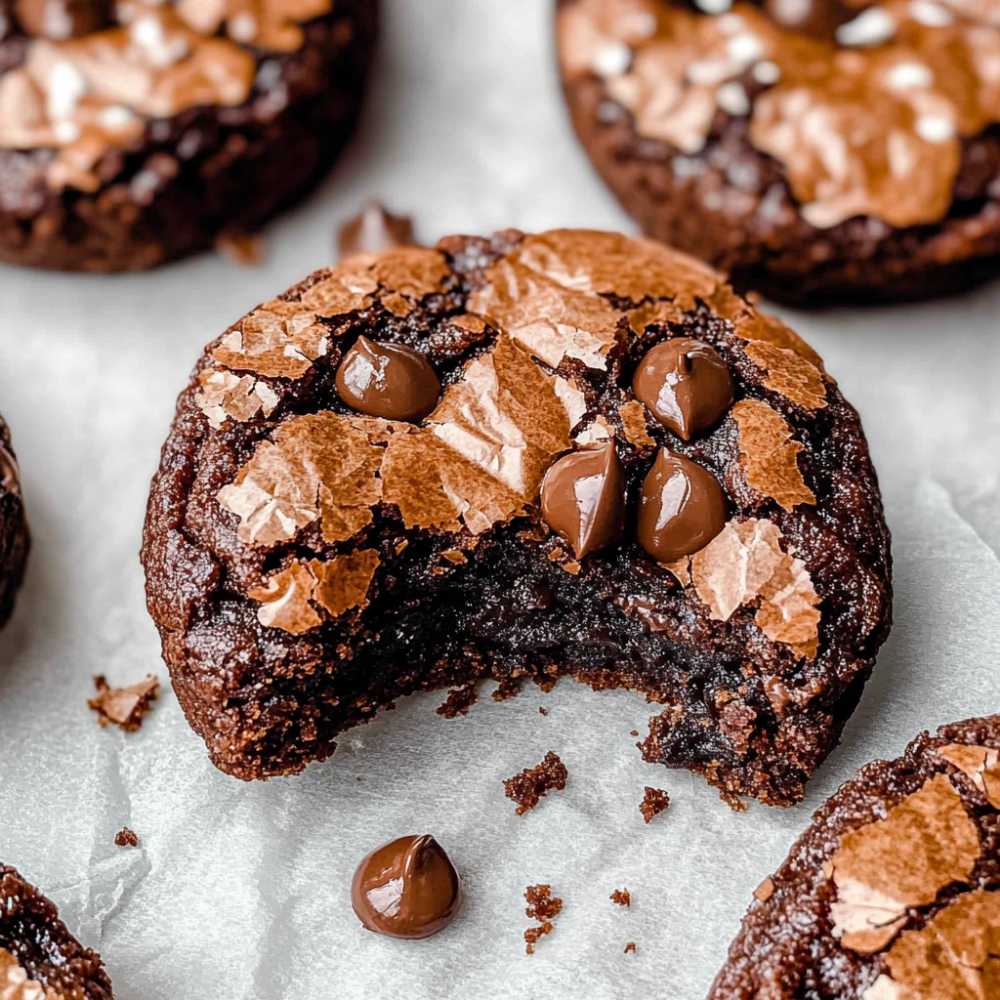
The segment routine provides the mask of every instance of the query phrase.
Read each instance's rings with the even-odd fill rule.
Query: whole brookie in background
[[[377,0],[174,0],[0,0],[0,261],[65,270],[108,271],[143,269],[248,233],[310,189],[326,173],[352,131],[366,81],[377,25]]]
[[[749,912],[708,1000],[797,1000],[802,997],[835,997],[839,1000],[995,1000],[1000,994],[1000,870],[997,853],[1000,790],[1000,715],[942,726],[935,735],[924,733],[912,741],[898,760],[868,763],[820,808],[780,869],[759,886]]]
[[[845,0],[767,0],[757,3],[722,0],[559,0],[558,47],[564,86],[576,131],[600,173],[647,233],[729,271],[736,286],[808,306],[854,299],[902,299],[942,294],[1000,273],[1000,91],[995,68],[1000,57],[1000,4],[962,0],[890,0],[872,5]]]

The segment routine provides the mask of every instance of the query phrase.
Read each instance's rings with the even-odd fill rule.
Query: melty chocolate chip
[[[345,356],[336,374],[336,387],[343,401],[356,412],[391,420],[418,422],[431,413],[438,403],[441,387],[435,371],[425,357],[414,349],[402,345],[373,341],[362,335]]]
[[[617,544],[623,538],[625,521],[625,486],[622,466],[613,443],[609,442],[597,448],[577,451],[558,459],[547,471],[541,487],[541,499],[543,515],[550,526],[569,541],[577,558],[582,558],[588,554]]]
[[[412,220],[408,217],[392,215],[379,201],[368,201],[360,214],[343,225],[338,235],[338,249],[342,259],[357,254],[377,253],[389,248],[412,245],[414,241]]]
[[[16,0],[15,13],[18,21],[26,33],[37,38],[43,38],[53,41],[61,41],[97,32],[110,25],[112,5],[108,0]]]
[[[719,422],[733,402],[733,382],[728,366],[721,356],[709,345],[691,338],[676,338],[657,345],[646,354],[634,376],[632,388],[636,396],[658,420],[685,440],[711,428]]]
[[[682,456],[661,448],[642,486],[637,525],[637,538],[641,546],[658,562],[669,563],[700,550],[721,532],[726,523],[727,505],[721,486],[709,470]]]
[[[352,907],[366,929],[392,937],[416,939],[428,937],[442,930],[454,916],[460,903],[460,881],[457,871],[446,853],[431,835],[401,837],[380,847],[364,858],[355,873],[352,884]]]

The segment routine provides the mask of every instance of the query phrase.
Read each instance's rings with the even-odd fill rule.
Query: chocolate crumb
[[[630,892],[626,889],[621,890],[616,890],[611,894],[610,899],[617,905],[631,908],[630,907],[631,903]]]
[[[637,730],[632,730],[629,734],[633,737],[638,737],[639,733]]]
[[[520,693],[523,683],[523,677],[508,676],[501,679],[497,688],[493,693],[492,697],[494,701],[500,702],[514,698]]]
[[[521,815],[537,805],[540,798],[552,790],[561,790],[565,787],[568,774],[567,769],[556,753],[549,751],[542,762],[535,767],[526,769],[520,774],[504,781],[506,796],[518,803],[517,814]]]
[[[544,935],[551,933],[553,926],[551,922],[546,922],[542,926],[525,929],[524,936],[526,943],[526,953],[530,955],[534,953],[534,944]]]
[[[436,709],[437,714],[449,719],[453,719],[460,715],[466,715],[478,698],[478,689],[475,681],[461,687],[453,689],[448,693],[446,701]]]
[[[268,247],[267,241],[263,236],[237,231],[225,231],[216,238],[215,249],[232,262],[245,267],[257,267],[261,265],[267,253]]]
[[[128,827],[124,827],[115,837],[115,844],[120,847],[137,847],[139,844],[139,840],[136,834]]]
[[[541,706],[539,706],[539,713],[544,716],[548,716],[548,710]]]
[[[149,675],[146,680],[135,685],[119,688],[110,688],[104,675],[98,675],[93,678],[97,695],[88,701],[88,707],[99,714],[99,725],[104,726],[111,724],[118,725],[124,732],[134,732],[140,729],[145,715],[150,711],[152,702],[159,696],[159,679],[154,675]]]
[[[534,954],[534,946],[541,937],[552,932],[553,928],[552,920],[562,911],[562,898],[551,896],[551,886],[546,883],[527,887],[524,897],[529,904],[525,912],[528,917],[540,922],[542,926],[529,928],[524,933],[526,944],[526,954]]]
[[[629,942],[624,949],[624,953],[631,953],[629,952],[636,953],[636,946],[635,942]]]
[[[656,816],[665,811],[668,807],[670,802],[668,794],[662,790],[646,786],[644,798],[639,807],[647,824]]]

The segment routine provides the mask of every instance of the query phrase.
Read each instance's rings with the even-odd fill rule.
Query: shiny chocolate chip
[[[401,345],[374,341],[362,336],[345,356],[336,374],[336,387],[343,401],[356,412],[392,420],[418,422],[431,413],[438,403],[441,388],[439,379],[427,359],[414,349]]]
[[[380,847],[365,857],[357,868],[352,884],[352,907],[364,926],[372,931],[392,937],[411,939],[426,938],[442,930],[453,918],[459,906],[461,893],[459,875],[447,854],[431,835],[401,837]]]
[[[726,523],[727,503],[720,484],[708,470],[683,456],[661,448],[642,486],[637,526],[637,538],[641,546],[658,562],[669,563],[700,550],[721,532]]]
[[[633,380],[633,392],[660,422],[686,440],[715,426],[733,403],[733,382],[728,366],[722,357],[709,345],[691,338],[676,338],[655,346],[643,358]]]
[[[625,519],[625,486],[622,466],[613,443],[609,442],[597,448],[576,451],[557,460],[546,473],[541,488],[541,499],[543,515],[550,526],[568,540],[578,559],[616,544],[623,538]]]
[[[357,254],[377,253],[394,247],[412,245],[414,241],[412,221],[409,217],[393,215],[378,201],[368,201],[358,216],[345,223],[339,232],[338,247],[341,259]]]

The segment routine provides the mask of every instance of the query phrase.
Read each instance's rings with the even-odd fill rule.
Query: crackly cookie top
[[[818,994],[861,1000],[993,1000],[1000,995],[1000,890],[996,869],[996,811],[998,807],[1000,716],[945,726],[936,736],[920,736],[898,761],[872,763],[845,785],[819,814],[782,869],[762,884],[730,961],[711,995],[713,1000],[736,995],[729,991],[753,968],[754,981],[767,982],[781,974],[781,984],[774,997],[797,996],[796,983],[810,981]],[[798,928],[775,947],[771,925]]]
[[[704,151],[719,113],[749,120],[748,138],[756,148],[780,161],[805,219],[818,228],[832,227],[854,216],[874,216],[897,228],[939,222],[950,211],[964,141],[1000,120],[1000,5],[994,0],[890,0],[871,6],[850,2],[843,7],[853,18],[826,32],[810,34],[769,16],[757,5],[726,0],[699,3],[705,14],[662,0],[573,0],[560,9],[558,33],[561,61],[568,78],[601,77],[611,99],[631,111],[638,135],[667,143],[686,156],[696,157]],[[794,13],[810,4],[773,4]]]
[[[51,187],[95,191],[101,185],[94,168],[108,151],[140,138],[151,120],[168,118],[200,105],[237,106],[247,101],[267,64],[257,65],[261,54],[292,52],[304,43],[302,23],[331,12],[333,0],[93,0],[88,4],[69,5],[68,0],[19,0],[14,6],[16,24],[30,37],[21,63],[0,75],[0,148],[24,150],[50,149],[55,152],[46,174]],[[80,7],[94,14],[80,25],[72,15]]]
[[[719,622],[750,604],[763,635],[803,658],[817,654],[821,603],[808,569],[769,511],[789,511],[817,503],[797,461],[803,446],[787,416],[822,412],[830,382],[817,355],[779,321],[759,314],[708,267],[660,245],[613,234],[562,230],[514,239],[509,251],[488,262],[430,341],[393,349],[351,331],[355,317],[384,315],[402,323],[427,299],[452,295],[457,284],[445,241],[437,248],[397,247],[376,255],[357,255],[253,311],[211,347],[198,377],[196,401],[207,433],[260,425],[252,453],[214,497],[221,513],[236,518],[239,542],[268,559],[246,590],[263,625],[299,635],[355,615],[369,603],[382,559],[372,537],[378,512],[390,512],[413,537],[447,537],[446,562],[465,564],[484,536],[523,516],[558,541],[551,555],[571,575],[618,544],[638,544],[668,569]],[[709,346],[693,340],[643,370],[639,399],[627,388],[612,421],[599,411],[602,386],[623,381],[623,368],[663,341],[665,328],[700,314],[724,321],[743,362],[762,387],[763,398],[733,398],[736,372]],[[379,388],[379,405],[391,407],[412,392],[413,358],[420,350],[439,367],[440,396],[424,419],[389,419],[360,412]],[[736,459],[723,484],[701,464],[674,451],[689,441],[671,431],[672,415],[698,411],[699,421],[683,423],[693,441],[716,431],[734,436]],[[625,531],[626,487],[616,450],[636,455],[646,467],[642,501],[655,504],[636,534]],[[322,378],[337,389],[333,408],[298,413],[293,401]],[[463,345],[460,363],[440,369],[449,339]],[[345,364],[367,391],[345,390],[341,375]],[[651,429],[663,423],[667,443],[657,450]],[[693,406],[698,391],[708,393],[709,408]]]

